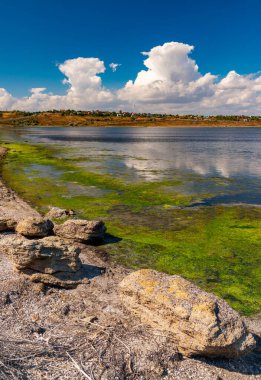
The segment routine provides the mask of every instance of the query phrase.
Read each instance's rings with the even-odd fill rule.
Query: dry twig
[[[67,352],[66,353],[71,360],[74,366],[78,371],[82,373],[84,377],[85,377],[89,380],[94,380],[84,371],[83,370],[71,355]]]

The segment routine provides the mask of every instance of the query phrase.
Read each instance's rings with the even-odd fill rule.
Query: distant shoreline
[[[238,127],[242,128],[247,127],[254,128],[261,127],[261,117],[237,116],[202,116],[192,115],[182,116],[178,115],[142,114],[135,114],[125,113],[117,114],[114,112],[92,111],[94,112],[68,111],[61,111],[39,112],[32,113],[26,112],[0,112],[0,126],[17,127],[96,127],[139,127],[192,128],[214,128],[221,127],[225,128]]]
[[[220,128],[224,129],[229,128],[261,128],[261,125],[157,125],[121,125],[123,124],[117,125],[80,125],[53,125],[55,124],[49,125],[21,125],[17,126],[8,124],[1,124],[0,122],[0,127],[10,127],[15,128],[13,127],[26,128],[50,128],[54,127],[61,128],[106,128],[123,128],[121,129],[128,128],[170,128],[168,129],[174,128],[187,129],[191,128],[198,129],[203,128],[207,129],[216,128]]]

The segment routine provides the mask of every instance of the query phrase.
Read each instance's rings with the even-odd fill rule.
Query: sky
[[[149,1],[145,0],[105,1],[73,0],[1,0],[0,44],[0,110],[10,109],[33,110],[61,109],[70,108],[86,110],[93,109],[120,109],[138,112],[217,114],[238,114],[261,115],[261,0],[255,0],[196,0]]]

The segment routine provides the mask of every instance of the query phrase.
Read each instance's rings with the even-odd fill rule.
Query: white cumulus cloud
[[[96,108],[112,102],[114,97],[110,90],[106,89],[102,86],[102,79],[96,74],[101,74],[105,72],[104,62],[96,58],[75,58],[77,59],[66,60],[63,64],[59,65],[59,69],[66,77],[62,83],[70,85],[66,96],[62,100],[67,108],[83,109],[95,107]]]
[[[119,108],[129,110],[133,109],[133,103],[137,112],[153,112],[211,114],[244,114],[261,115],[261,73],[241,75],[232,70],[223,78],[211,73],[201,73],[197,64],[191,57],[194,47],[187,44],[176,42],[170,42],[159,46],[153,47],[150,51],[142,53],[145,57],[144,64],[144,69],[138,72],[135,79],[127,81],[125,85],[115,92],[103,86],[101,77],[106,69],[103,61],[97,58],[78,58],[66,60],[57,67],[64,76],[63,84],[68,87],[64,95],[56,95],[48,92],[46,88],[32,88],[30,96],[19,98],[14,97],[5,88],[0,88],[0,110],[10,109],[31,110],[66,109],[112,109]],[[118,69],[120,64],[112,63],[108,66],[114,71]]]
[[[214,92],[214,81],[217,77],[208,73],[203,76],[199,73],[197,64],[189,56],[194,47],[186,44],[174,42],[170,42],[163,45],[155,47],[150,51],[142,54],[149,57],[143,61],[147,70],[140,71],[134,81],[128,81],[124,88],[119,90],[118,94],[121,99],[134,102],[138,101],[142,103],[156,103],[175,104],[199,101],[203,98],[208,96],[212,96]]]

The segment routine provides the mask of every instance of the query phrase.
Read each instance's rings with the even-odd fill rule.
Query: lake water
[[[79,158],[78,165],[89,170],[100,173],[108,173],[128,181],[155,181],[170,178],[176,178],[184,180],[184,184],[180,187],[180,191],[186,194],[200,194],[211,193],[212,197],[200,200],[197,204],[240,203],[261,204],[261,128],[255,128],[96,128],[63,128],[57,127],[49,128],[38,127],[36,128],[13,128],[8,131],[2,128],[0,132],[2,139],[6,141],[27,141],[34,144],[52,145],[67,148],[63,158]]]
[[[10,151],[3,163],[2,174],[6,182],[43,214],[51,206],[75,209],[77,217],[87,219],[104,219],[107,229],[103,247],[114,261],[133,268],[151,268],[172,274],[178,274],[192,281],[203,288],[225,298],[235,308],[245,315],[260,312],[261,201],[261,129],[254,128],[69,128],[0,128],[0,142],[17,144],[9,145]]]

